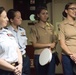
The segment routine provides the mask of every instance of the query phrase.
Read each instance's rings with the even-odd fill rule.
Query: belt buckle
[[[15,66],[15,63],[11,63],[12,66]]]
[[[25,57],[26,57],[26,54],[22,55]]]

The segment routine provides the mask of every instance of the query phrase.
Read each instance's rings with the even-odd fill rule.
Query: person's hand
[[[19,68],[15,68],[14,73],[14,75],[20,75],[21,74],[19,70],[17,69]]]
[[[70,55],[70,57],[76,64],[76,53],[74,53]]]
[[[22,73],[22,64],[19,64],[19,65],[15,67],[14,74],[17,75],[21,75]]]

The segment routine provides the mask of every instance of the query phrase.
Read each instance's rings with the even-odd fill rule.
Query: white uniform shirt
[[[15,39],[12,33],[9,31],[5,29],[1,29],[3,30],[0,30],[0,58],[4,59],[5,60],[10,63],[17,62],[18,61],[18,57],[17,52],[18,44],[17,44]]]
[[[25,50],[27,44],[27,40],[26,33],[24,29],[20,27],[18,27],[18,31],[15,31],[13,27],[11,25],[7,27],[9,31],[10,30],[12,32],[19,46],[20,51],[21,49],[22,55],[27,52]]]

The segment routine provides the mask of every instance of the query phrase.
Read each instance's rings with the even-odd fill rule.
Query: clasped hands
[[[20,63],[19,65],[15,67],[14,71],[14,75],[22,75],[22,65]]]

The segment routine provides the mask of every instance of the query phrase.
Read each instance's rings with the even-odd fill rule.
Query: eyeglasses
[[[69,8],[67,9],[76,10],[76,8]]]

